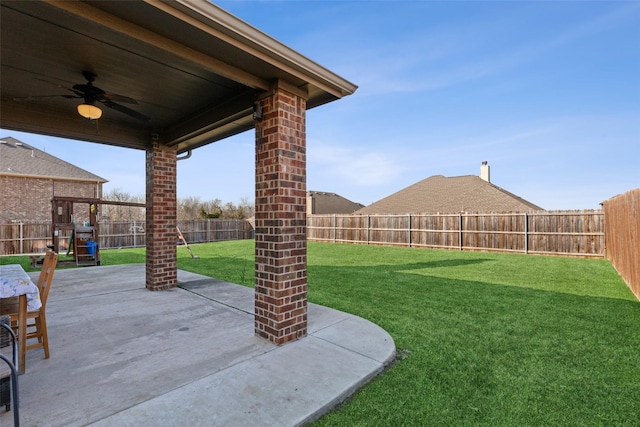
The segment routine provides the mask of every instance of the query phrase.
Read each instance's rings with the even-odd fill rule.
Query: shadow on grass
[[[377,413],[374,425],[409,425],[428,419],[432,425],[563,425],[570,419],[572,425],[634,425],[640,412],[640,352],[640,304],[633,301],[571,294],[469,280],[462,280],[408,272],[413,269],[433,268],[432,262],[393,266],[353,267],[309,266],[309,301],[352,313],[377,323],[392,335],[398,348],[409,351],[410,355],[368,388],[343,409],[347,414],[331,415],[321,424],[331,425],[345,419],[366,419]],[[466,264],[452,262],[449,266]]]
[[[389,267],[393,267],[398,271],[403,271],[413,269],[449,268],[469,265],[480,264],[487,262],[496,262],[492,259],[475,258],[473,259],[445,259],[409,264],[401,264],[389,266]]]
[[[465,267],[496,261],[490,258],[450,259],[367,266],[344,266],[308,265],[309,301],[354,314],[378,324],[392,335],[398,349],[407,356],[338,411],[321,420],[320,425],[345,425],[366,419],[368,425],[416,425],[428,420],[430,425],[565,425],[569,419],[573,425],[634,425],[640,412],[640,352],[640,304],[634,301],[540,289],[456,278],[434,275],[442,268],[466,270],[459,274],[474,274]],[[225,256],[199,259],[181,258],[178,267],[234,283],[243,275],[253,284],[253,261],[246,258]]]
[[[598,296],[573,294],[570,285],[554,291],[555,279],[570,283],[573,272],[557,276],[569,262],[541,259],[523,262],[519,259],[484,255],[480,258],[450,253],[423,253],[419,256],[444,258],[414,262],[416,254],[374,249],[352,261],[362,265],[308,265],[309,301],[354,314],[372,321],[391,333],[399,350],[409,355],[361,392],[337,414],[329,414],[320,424],[337,425],[640,425],[640,303],[623,299],[622,292],[603,289]],[[235,283],[253,286],[254,265],[251,248],[239,248],[237,256],[229,256],[228,247],[221,244],[220,253],[207,254],[204,247],[195,252],[201,259],[192,259],[183,249],[178,251],[178,268]],[[114,259],[103,253],[107,265],[121,263],[144,263],[144,253],[114,252]],[[596,292],[599,284],[585,272],[579,280],[588,280],[589,291]],[[607,278],[606,286],[617,286],[617,282]],[[584,264],[571,264],[575,269],[583,269]],[[553,266],[554,274],[544,271]]]

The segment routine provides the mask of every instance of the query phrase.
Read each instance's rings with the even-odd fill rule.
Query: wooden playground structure
[[[67,255],[73,254],[74,261],[77,266],[100,265],[99,228],[97,220],[100,205],[114,205],[140,207],[145,207],[145,204],[128,202],[106,201],[95,198],[71,197],[63,197],[55,196],[52,200],[52,247],[58,253],[60,249],[60,240],[63,235],[69,235],[69,243],[66,250]],[[82,215],[74,215],[74,205],[84,205],[89,210]],[[83,219],[78,221],[78,217]]]

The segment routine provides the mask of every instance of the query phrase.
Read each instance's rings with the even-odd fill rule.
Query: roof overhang
[[[20,1],[3,0],[1,4],[0,62],[0,127],[10,129],[139,149],[147,148],[152,135],[158,135],[161,143],[175,147],[181,153],[253,128],[253,105],[259,97],[269,93],[276,86],[289,88],[307,99],[307,108],[312,108],[353,93],[358,87],[211,3],[203,0],[153,1]],[[75,110],[82,99],[69,99],[60,95],[75,95],[71,86],[86,83],[82,73],[85,69],[97,75],[94,85],[109,93],[131,98],[138,102],[121,105],[149,117],[151,121],[143,121],[99,104],[104,113],[97,123],[82,118]]]
[[[63,177],[44,175],[25,174],[11,173],[6,173],[2,172],[4,173],[0,173],[0,177],[25,179],[37,179],[58,181],[79,182],[92,183],[103,184],[108,182],[108,180],[102,178],[93,180],[89,179],[68,177]]]

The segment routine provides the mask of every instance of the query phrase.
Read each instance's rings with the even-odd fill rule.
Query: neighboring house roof
[[[312,214],[350,214],[364,207],[364,205],[349,200],[339,195],[334,193],[314,191],[310,191],[307,193],[310,200],[310,205],[308,211]]]
[[[544,209],[503,189],[477,176],[470,175],[466,176],[450,177],[436,175],[425,179],[355,212],[360,214],[458,213],[463,212],[526,212],[542,210]]]
[[[0,176],[13,176],[67,180],[85,181],[105,183],[107,180],[38,149],[11,137],[0,138]]]

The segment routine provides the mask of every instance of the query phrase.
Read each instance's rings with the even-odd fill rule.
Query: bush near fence
[[[51,243],[52,227],[51,223],[11,223],[7,224],[0,224],[0,255],[36,253],[44,253]],[[248,221],[237,219],[208,219],[204,220],[192,220],[178,221],[177,224],[188,243],[197,243],[230,240],[249,239],[253,238],[253,229]],[[146,221],[135,221],[102,221],[98,223],[100,239],[99,244],[102,249],[137,247],[144,247],[146,243]],[[67,250],[71,233],[62,231],[60,236],[60,250]]]
[[[605,257],[604,213],[600,210],[579,211],[545,211],[526,213],[475,213],[441,214],[373,215],[312,215],[308,217],[307,226],[308,240],[313,241],[402,246],[465,250],[477,250],[588,257]]]
[[[607,250],[607,257],[636,296],[640,301],[640,187],[623,194],[609,199],[603,203],[603,207],[607,221],[605,230]]]

